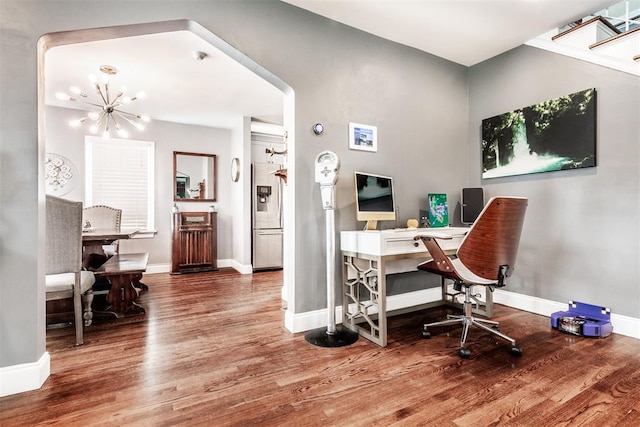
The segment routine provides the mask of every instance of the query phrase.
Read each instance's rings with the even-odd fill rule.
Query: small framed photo
[[[448,209],[447,198],[447,194],[428,193],[428,216],[430,227],[445,227],[449,225]]]
[[[351,149],[375,152],[377,151],[377,127],[375,126],[366,125],[355,123],[349,123],[349,148]]]

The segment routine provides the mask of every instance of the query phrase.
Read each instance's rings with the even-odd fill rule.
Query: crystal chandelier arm
[[[79,118],[69,121],[69,124],[74,127],[75,127],[83,123],[88,119],[90,119],[94,122],[99,123],[99,122],[106,113],[104,110],[100,110],[97,112],[93,111],[89,112],[85,115]]]
[[[108,101],[105,97],[98,83],[95,83],[94,86],[96,91],[99,95],[103,101],[105,105],[108,105]]]
[[[118,113],[122,116],[124,117],[126,116],[130,116],[136,119],[139,119],[145,122],[151,122],[149,117],[150,116],[133,113],[126,112],[118,109],[113,108],[115,109],[113,111]]]
[[[107,82],[105,83],[104,83],[106,98],[106,102],[107,104],[111,104],[110,98],[109,83]]]
[[[80,99],[76,99],[72,98],[71,101],[79,102],[84,104],[100,108],[101,110],[103,107],[103,105],[92,102],[87,101]]]
[[[111,117],[112,120],[116,129],[118,136],[124,138],[128,137],[128,132],[127,134],[126,130],[122,129],[116,118],[115,114],[112,114]]]
[[[70,120],[69,123],[70,126],[75,127],[79,126],[81,124],[86,121],[89,116],[88,117],[88,114],[84,116],[76,119]]]
[[[111,114],[107,114],[107,116],[105,128],[106,135],[110,134],[109,133],[109,121],[110,119],[119,136],[121,136],[122,132],[123,132],[114,114],[113,113]]]
[[[71,92],[84,98],[87,98],[87,94],[84,93],[79,87],[75,86],[70,86],[70,88],[69,88]]]
[[[105,106],[95,103],[92,102],[80,101],[88,105],[90,105],[96,107],[97,107],[101,110],[103,110],[103,107]]]
[[[123,102],[118,100],[124,95],[123,92],[120,91],[116,96],[111,104],[114,107],[118,106],[123,105]]]
[[[114,108],[114,110],[112,111],[116,112],[122,116],[130,116],[139,119],[143,118],[142,117],[141,115],[133,113],[131,113]]]
[[[90,128],[90,132],[94,134],[96,134],[98,131],[102,123],[102,122],[106,115],[106,111],[102,111],[100,115],[95,121],[95,122]]]
[[[129,113],[123,112],[117,110],[112,114],[118,114],[120,117],[139,130],[144,130],[144,125],[135,121],[126,116],[127,115],[131,116],[137,118],[138,116]],[[121,114],[123,113],[126,114],[126,115]]]
[[[58,100],[64,101],[77,102],[97,107],[101,108],[104,107],[100,104],[94,103],[95,102],[90,102],[84,99],[79,99],[71,96],[64,92],[57,92],[55,95]],[[82,94],[78,95],[85,97],[86,99],[86,95]]]

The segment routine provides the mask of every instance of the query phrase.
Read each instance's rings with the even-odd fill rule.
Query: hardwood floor
[[[420,338],[422,322],[443,318],[446,310],[439,308],[390,318],[389,346],[383,349],[362,338],[349,347],[335,348],[314,347],[304,340],[304,334],[291,334],[284,328],[280,297],[281,271],[241,275],[232,270],[174,276],[167,274],[148,274],[143,277],[150,290],[139,301],[147,310],[146,317],[118,324],[100,323],[85,329],[85,345],[74,347],[73,327],[47,330],[47,348],[51,355],[51,375],[40,390],[0,398],[0,426],[62,425],[66,426],[123,425],[150,426],[202,425],[213,426],[388,426],[488,426],[492,425],[541,426],[589,425],[598,426],[640,426],[640,341],[615,334],[604,339],[576,337],[553,330],[548,318],[496,305],[494,319],[501,322],[501,330],[519,340],[524,352],[521,358],[510,355],[508,347],[476,329],[470,332],[471,360],[461,360],[455,352],[459,344],[459,328],[439,330],[428,341]]]

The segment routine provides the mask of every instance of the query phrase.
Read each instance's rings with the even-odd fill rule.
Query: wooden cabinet
[[[171,274],[217,270],[217,214],[213,212],[175,212],[172,218],[172,257]]]

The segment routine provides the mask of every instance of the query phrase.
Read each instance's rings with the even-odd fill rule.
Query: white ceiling
[[[78,109],[79,104],[56,100],[54,93],[68,90],[70,85],[80,86],[96,102],[97,98],[86,77],[91,73],[99,75],[99,66],[106,64],[118,68],[118,74],[112,78],[112,89],[127,85],[130,95],[143,90],[147,97],[130,104],[124,111],[147,114],[153,119],[216,127],[228,128],[241,116],[253,117],[267,122],[282,123],[283,95],[279,90],[197,36],[187,31],[177,31],[55,47],[47,52],[45,62],[45,99],[47,104]],[[619,1],[617,0],[331,0],[282,0],[291,4],[390,40],[395,41],[467,66],[475,64],[518,46],[535,37]],[[203,51],[209,56],[197,62],[192,56],[193,51]]]
[[[342,23],[379,36],[383,38],[421,50],[466,66],[471,66],[518,46],[540,35],[581,18],[622,0],[281,0]]]
[[[119,72],[110,80],[111,91],[117,91],[123,84],[128,90],[127,95],[132,96],[142,90],[147,96],[124,107],[124,111],[149,115],[152,119],[223,128],[230,128],[239,117],[253,117],[267,122],[282,123],[283,95],[281,91],[190,31],[176,31],[167,33],[162,33],[59,46],[47,51],[45,59],[45,104],[71,108],[83,108],[79,102],[61,101],[55,98],[55,93],[61,91],[71,95],[69,88],[73,84],[87,93],[89,100],[99,103],[99,98],[88,80],[88,74],[102,75],[98,69],[105,64],[115,67]],[[194,51],[204,52],[208,55],[201,61],[196,61],[192,55]]]

